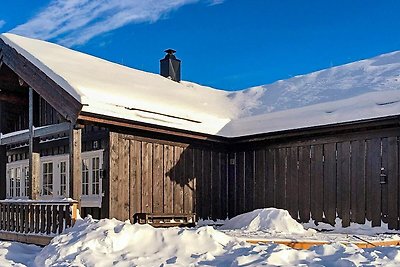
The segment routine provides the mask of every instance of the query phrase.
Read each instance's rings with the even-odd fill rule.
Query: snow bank
[[[37,257],[35,261],[37,266],[51,266],[55,265],[68,266],[119,266],[135,265],[146,266],[159,266],[163,264],[169,264],[175,266],[187,266],[194,262],[214,260],[216,255],[222,255],[231,244],[238,244],[237,240],[222,233],[210,227],[204,227],[197,229],[183,229],[179,228],[157,229],[147,225],[130,224],[129,222],[123,222],[113,219],[106,219],[95,221],[89,217],[80,222],[70,230],[54,239]]]
[[[173,228],[165,229],[160,228],[156,229],[147,225],[133,225],[128,222],[123,222],[113,219],[105,219],[98,221],[89,218],[78,221],[75,226],[52,240],[53,241],[40,252],[40,247],[10,242],[0,242],[0,266],[23,266],[34,267],[67,266],[85,267],[96,266],[114,266],[118,267],[137,266],[218,266],[222,267],[231,266],[371,266],[400,266],[400,247],[379,247],[368,249],[360,249],[352,245],[345,245],[338,243],[313,247],[308,250],[295,250],[283,245],[274,244],[260,245],[252,245],[238,240],[210,227],[203,227],[196,229]]]
[[[266,208],[264,209],[257,209],[253,211],[239,215],[227,221],[224,225],[219,228],[222,230],[234,230],[257,231],[265,231],[271,233],[300,234],[306,234],[311,230],[305,230],[301,224],[294,220],[286,210],[279,209],[273,208]]]

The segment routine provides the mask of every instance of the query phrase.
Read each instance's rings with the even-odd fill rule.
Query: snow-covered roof
[[[158,75],[130,68],[110,62],[51,43],[10,34],[2,34],[0,38],[42,71],[83,105],[82,111],[140,122],[203,133],[228,137],[233,137],[331,124],[377,118],[400,114],[400,51],[389,53],[370,59],[360,61],[265,85],[234,92],[228,92],[188,82],[177,83]]]

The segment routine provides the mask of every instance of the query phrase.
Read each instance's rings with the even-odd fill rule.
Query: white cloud
[[[0,20],[0,30],[6,23],[6,21],[2,20]]]
[[[131,23],[150,22],[156,21],[169,12],[187,4],[198,2],[199,0],[52,0],[52,2],[34,17],[25,23],[18,26],[10,32],[34,38],[49,40],[53,40],[65,46],[73,46],[83,44],[96,36],[116,29]],[[219,2],[222,0],[213,0],[213,2]]]
[[[222,3],[226,1],[224,0],[209,0],[209,4],[210,6],[222,4]]]

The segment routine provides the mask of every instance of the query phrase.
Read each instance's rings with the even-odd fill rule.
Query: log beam
[[[0,199],[5,199],[6,197],[6,167],[7,161],[6,150],[6,146],[0,146]]]
[[[40,194],[40,160],[39,143],[39,139],[34,137],[34,108],[33,93],[33,89],[29,87],[29,190],[29,197],[34,200],[37,200]]]
[[[81,153],[82,129],[77,129],[71,126],[69,139],[70,143],[69,147],[70,149],[69,157],[70,177],[70,197],[78,201],[78,208],[80,208],[81,198],[81,193],[82,173],[81,169],[82,161]]]

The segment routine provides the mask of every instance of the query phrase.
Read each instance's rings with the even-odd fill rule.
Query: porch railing
[[[78,202],[74,201],[43,201],[21,200],[0,200],[0,231],[5,232],[10,232],[18,234],[39,235],[45,235],[50,236],[58,234],[62,232],[73,225],[77,216],[77,206]]]

